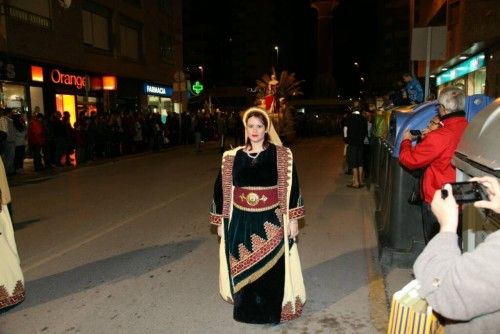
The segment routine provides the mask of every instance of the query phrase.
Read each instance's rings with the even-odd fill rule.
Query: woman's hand
[[[411,134],[409,130],[408,130],[403,133],[403,140],[408,140],[413,141],[415,137],[412,135]]]
[[[452,194],[452,189],[450,184],[445,184],[444,189],[448,192],[448,196],[444,199],[442,197],[442,190],[437,190],[434,195],[431,205],[432,211],[436,217],[440,225],[440,232],[451,232],[456,233],[458,224],[458,212],[459,214],[458,206]]]
[[[475,181],[481,184],[485,189],[489,200],[484,200],[475,202],[474,205],[479,208],[483,208],[490,209],[496,212],[496,213],[500,213],[500,185],[497,179],[493,177],[489,176],[485,176],[483,177],[476,177],[469,180],[471,181]]]
[[[296,220],[290,220],[289,222],[289,226],[288,237],[293,240],[296,241],[296,239],[299,233],[298,221]]]
[[[221,224],[217,226],[217,233],[219,237],[223,237],[222,236],[223,229],[222,231],[223,225]]]

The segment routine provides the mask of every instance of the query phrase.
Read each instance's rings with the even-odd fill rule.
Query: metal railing
[[[45,28],[50,29],[52,23],[50,18],[39,15],[10,5],[0,4],[0,15],[4,15],[23,22]]]

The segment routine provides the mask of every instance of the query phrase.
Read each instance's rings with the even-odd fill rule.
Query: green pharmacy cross
[[[196,81],[194,85],[192,85],[192,89],[196,94],[200,94],[203,91],[204,87],[199,81]]]

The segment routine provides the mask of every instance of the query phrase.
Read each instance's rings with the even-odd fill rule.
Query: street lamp
[[[279,65],[279,47],[276,45],[275,44],[274,49],[276,52],[276,67],[280,66]]]
[[[359,63],[357,62],[355,62],[353,63],[355,67],[359,67]]]
[[[199,68],[201,75],[201,79],[203,83],[204,79],[204,70],[203,66],[199,65],[201,66],[198,66],[198,70]]]

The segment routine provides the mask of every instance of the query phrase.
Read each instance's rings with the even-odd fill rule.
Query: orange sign
[[[103,76],[102,78],[103,90],[116,90],[117,88],[117,81],[115,76]]]
[[[86,80],[85,76],[80,76],[72,74],[68,74],[64,73],[57,69],[53,69],[50,74],[52,82],[58,84],[62,84],[67,85],[74,86],[79,89],[85,88],[85,84]]]
[[[43,68],[39,66],[31,66],[31,69],[32,81],[43,82]]]

